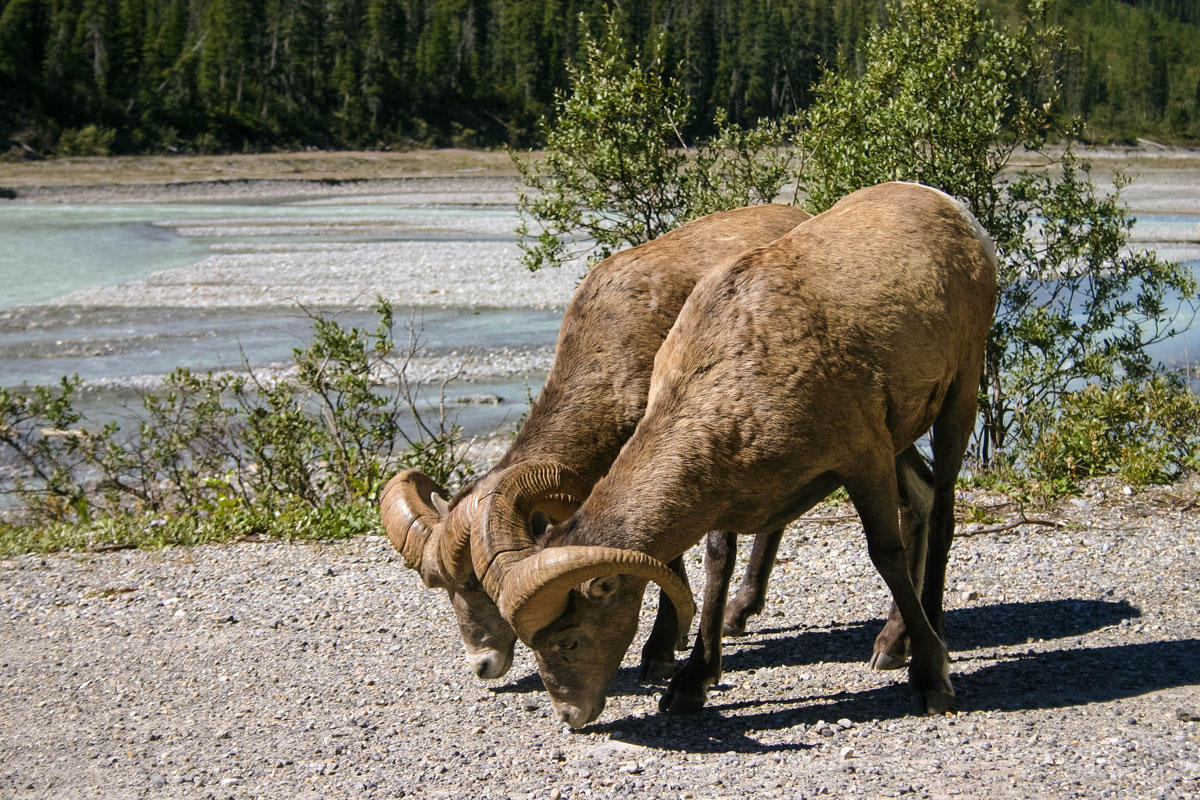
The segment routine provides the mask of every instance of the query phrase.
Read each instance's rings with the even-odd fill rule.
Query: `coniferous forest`
[[[16,157],[33,154],[262,151],[267,149],[538,145],[537,119],[553,110],[554,92],[567,84],[567,65],[578,55],[583,28],[598,32],[611,2],[603,0],[0,0],[0,154]],[[702,136],[717,110],[743,125],[803,108],[811,101],[811,86],[825,66],[840,62],[853,70],[856,46],[883,15],[883,0],[622,0],[623,34],[631,48],[645,49],[652,37],[663,36],[663,70],[682,83],[691,101],[691,136]],[[1143,137],[1169,142],[1200,142],[1200,4],[1193,0],[1058,0],[1051,20],[1065,26],[1073,46],[1059,65],[1064,91],[1058,111],[1081,116],[1091,139],[1121,142]],[[1000,23],[1015,16],[1030,0],[980,0]]]

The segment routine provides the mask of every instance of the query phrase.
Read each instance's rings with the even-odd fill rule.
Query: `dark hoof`
[[[870,669],[880,671],[896,670],[901,668],[907,663],[907,655],[901,655],[898,657],[890,652],[878,652],[873,654],[869,662]]]
[[[954,692],[936,691],[914,693],[914,710],[915,714],[939,715],[953,712],[956,707]]]
[[[658,682],[669,678],[675,673],[676,663],[674,659],[666,659],[646,658],[641,663],[639,670],[639,681],[644,682]]]
[[[674,715],[687,715],[699,713],[703,709],[706,699],[704,691],[697,694],[689,692],[675,691],[670,689],[660,698],[658,706],[661,712]]]
[[[722,633],[722,637],[735,637],[744,635],[746,628],[746,620],[726,619],[723,624]]]

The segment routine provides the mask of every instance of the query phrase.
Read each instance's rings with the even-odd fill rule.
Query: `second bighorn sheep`
[[[996,255],[991,239],[963,205],[939,191],[914,184],[889,183],[857,191],[770,245],[749,252],[698,282],[656,358],[645,416],[609,471],[570,519],[534,538],[526,521],[545,491],[570,481],[569,471],[554,463],[525,463],[497,475],[471,546],[476,575],[522,640],[534,648],[543,680],[561,720],[577,728],[596,718],[603,710],[606,686],[632,639],[647,579],[657,581],[685,615],[692,609],[690,593],[665,566],[710,531],[770,532],[782,528],[838,486],[844,486],[862,521],[871,558],[889,587],[911,640],[910,681],[922,706],[933,713],[954,707],[947,649],[930,620],[939,618],[945,554],[953,529],[954,484],[974,425],[983,358],[996,300]],[[896,457],[932,427],[933,495],[929,579],[934,585],[922,607],[918,550],[902,541]]]
[[[567,465],[578,475],[584,492],[574,497],[550,491],[538,508],[551,522],[568,518],[591,486],[605,474],[643,415],[655,355],[699,278],[750,248],[768,244],[811,217],[804,211],[784,205],[763,205],[712,214],[689,223],[653,241],[606,258],[585,277],[564,314],[551,371],[518,436],[497,466],[446,504],[443,490],[425,475],[409,469],[392,479],[381,495],[381,513],[388,538],[428,587],[448,590],[472,669],[483,679],[503,676],[511,663],[515,635],[476,580],[471,566],[470,537],[477,525],[479,503],[495,488],[495,479],[503,470],[524,463],[550,460]],[[679,638],[672,609],[664,602],[655,631],[643,652],[643,672],[651,677],[666,677],[674,667],[674,648]]]

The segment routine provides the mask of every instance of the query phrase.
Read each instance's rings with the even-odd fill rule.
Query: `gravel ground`
[[[610,703],[598,722],[576,733],[554,722],[530,653],[520,648],[510,675],[487,686],[468,673],[446,597],[424,589],[381,536],[321,546],[250,541],[227,546],[32,556],[0,559],[0,798],[600,797],[712,798],[840,796],[946,798],[1194,798],[1200,795],[1199,480],[1168,488],[1129,493],[1118,484],[1094,485],[1084,496],[1026,517],[1000,496],[963,492],[959,504],[981,507],[988,521],[961,526],[952,557],[947,625],[961,712],[939,717],[911,717],[901,673],[872,673],[864,665],[887,602],[848,506],[824,506],[794,527],[784,544],[764,616],[753,619],[747,636],[727,643],[724,680],[699,716],[668,718],[653,709],[660,687],[637,684],[634,644],[611,689]],[[699,590],[699,554],[693,550],[691,571]]]

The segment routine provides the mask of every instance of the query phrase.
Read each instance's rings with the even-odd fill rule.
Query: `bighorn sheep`
[[[805,211],[782,205],[765,205],[712,214],[689,223],[653,241],[607,258],[587,274],[565,312],[557,342],[555,359],[543,389],[508,452],[494,469],[446,503],[444,490],[423,474],[409,469],[391,480],[381,496],[381,511],[387,535],[410,567],[418,570],[426,586],[445,588],[450,595],[471,668],[482,678],[497,678],[509,669],[516,636],[473,576],[469,548],[471,534],[477,523],[479,503],[493,490],[497,474],[520,463],[551,460],[570,466],[587,489],[605,474],[644,412],[654,357],[689,294],[701,276],[750,248],[767,244],[811,217]],[[675,669],[674,649],[679,637],[674,610],[664,600],[653,635],[643,652],[643,674],[663,678]],[[587,491],[575,497],[551,496],[540,509],[549,520],[558,521],[570,516]]]
[[[606,685],[633,637],[646,580],[658,581],[684,617],[694,611],[689,591],[663,563],[677,557],[710,531],[775,532],[840,486],[844,486],[862,521],[871,558],[892,593],[911,641],[910,681],[921,705],[931,713],[953,708],[947,649],[930,620],[939,619],[945,554],[953,529],[954,484],[974,423],[985,346],[996,300],[996,256],[990,239],[966,208],[945,194],[916,184],[888,183],[855,192],[770,245],[754,250],[700,280],[656,357],[645,415],[609,471],[570,519],[549,528],[537,539],[523,526],[547,487],[557,491],[574,480],[560,464],[527,462],[496,476],[471,544],[476,575],[521,639],[535,649],[541,675],[561,720],[578,728],[602,712]],[[899,493],[896,457],[932,426],[933,498],[930,553],[928,607],[922,608],[918,547],[905,544],[898,520]]]

